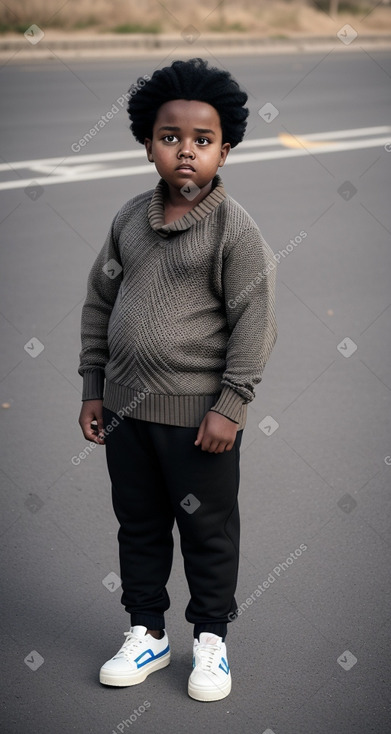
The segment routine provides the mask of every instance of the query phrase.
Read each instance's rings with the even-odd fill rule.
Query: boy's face
[[[159,108],[153,130],[152,139],[145,139],[145,146],[149,160],[154,162],[157,170],[161,177],[174,189],[180,190],[188,180],[195,184],[201,189],[211,182],[216,173],[219,166],[223,166],[231,146],[227,143],[223,143],[220,118],[216,109],[208,103],[192,100],[180,100],[167,101]]]

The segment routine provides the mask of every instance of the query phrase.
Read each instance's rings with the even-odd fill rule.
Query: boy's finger
[[[198,446],[202,441],[204,434],[204,430],[202,424],[201,425],[198,431],[196,441],[195,439],[194,445]]]
[[[98,424],[96,421],[92,423],[91,419],[80,420],[80,425],[84,436],[86,440],[101,444],[105,442],[99,438],[98,433],[101,433],[101,431],[98,431]],[[102,427],[102,433],[103,431],[103,425]]]
[[[104,424],[103,417],[101,417],[97,419],[97,426],[98,432],[99,434],[103,434],[104,428]]]
[[[202,450],[210,452],[213,453],[218,445],[218,441],[216,441],[207,437],[206,438],[203,442],[202,446]]]
[[[93,431],[93,440],[97,443],[103,444],[104,442],[104,424],[103,419],[102,417],[98,417],[91,425],[91,427]]]
[[[84,434],[87,439],[96,443],[100,444],[104,444],[104,437],[103,432],[98,434],[90,429]]]

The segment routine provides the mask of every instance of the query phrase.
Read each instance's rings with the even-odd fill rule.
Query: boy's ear
[[[145,138],[144,143],[147,155],[147,157],[150,162],[154,162],[154,160],[152,154],[152,140]]]
[[[223,166],[230,151],[231,147],[230,143],[224,143],[221,148],[221,158],[219,163],[219,167]]]

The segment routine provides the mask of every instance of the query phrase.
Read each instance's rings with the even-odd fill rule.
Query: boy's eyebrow
[[[194,128],[195,133],[196,132],[203,133],[210,133],[215,134],[213,130],[209,129]]]
[[[163,130],[168,130],[178,132],[182,128],[175,126],[164,125],[158,129],[158,133],[159,132]],[[195,132],[202,133],[210,133],[215,134],[214,130],[209,129],[195,128],[193,129]]]

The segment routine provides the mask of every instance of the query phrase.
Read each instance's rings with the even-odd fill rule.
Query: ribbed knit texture
[[[90,272],[86,299],[82,312],[79,374],[83,376],[83,400],[104,398],[104,406],[120,415],[167,424],[192,427],[199,425],[208,410],[214,410],[236,422],[239,430],[245,427],[247,415],[247,405],[255,396],[254,386],[260,382],[263,370],[277,337],[275,314],[275,262],[272,251],[263,238],[256,223],[243,208],[226,193],[220,176],[215,175],[211,192],[194,208],[176,221],[164,225],[164,198],[168,186],[161,178],[155,189],[138,195],[126,203],[115,216],[103,247]]]

